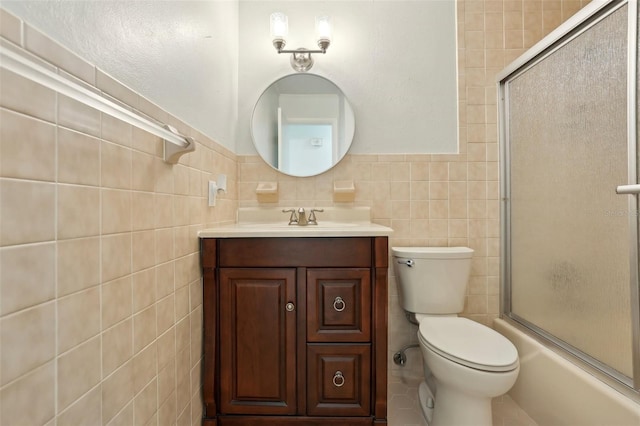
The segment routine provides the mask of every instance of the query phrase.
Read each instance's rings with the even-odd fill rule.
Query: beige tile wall
[[[488,325],[499,315],[499,157],[497,128],[496,75],[507,65],[586,4],[588,0],[496,0],[458,0],[459,123],[460,153],[456,155],[350,155],[331,171],[313,178],[291,178],[275,172],[255,156],[239,156],[239,206],[258,205],[254,190],[258,181],[278,181],[280,190],[279,206],[333,206],[331,189],[333,180],[354,180],[356,187],[355,205],[371,206],[374,221],[395,229],[389,245],[469,246],[475,250],[470,281],[463,315]],[[390,270],[389,329],[389,355],[407,344],[416,342],[415,327],[408,323],[398,303],[395,280]],[[418,369],[422,368],[418,357],[412,365]]]
[[[201,424],[200,371],[202,348],[202,295],[197,234],[198,229],[235,219],[236,156],[125,87],[0,8],[0,42],[11,49],[29,52],[44,65],[163,123],[169,123],[198,142],[197,149],[175,165],[164,164],[160,139],[10,72],[0,70],[0,425],[142,425]],[[215,208],[206,207],[206,182],[220,172],[228,175],[229,191],[221,196]]]

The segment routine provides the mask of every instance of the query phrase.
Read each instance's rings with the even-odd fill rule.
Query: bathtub
[[[520,359],[520,372],[516,383],[509,393],[512,399],[540,426],[640,426],[640,404],[622,394],[530,336],[515,326],[502,319],[495,319],[494,328],[513,342],[517,348]]]

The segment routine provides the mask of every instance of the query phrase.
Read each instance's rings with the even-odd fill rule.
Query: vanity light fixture
[[[270,21],[271,35],[273,39],[273,44],[278,53],[292,53],[290,60],[293,69],[299,72],[305,72],[312,68],[314,62],[311,53],[320,53],[325,54],[331,42],[331,32],[330,17],[326,16],[320,16],[316,17],[316,33],[319,50],[310,50],[305,48],[301,48],[294,50],[285,50],[286,41],[285,38],[288,33],[288,19],[285,14],[279,12],[271,14]]]

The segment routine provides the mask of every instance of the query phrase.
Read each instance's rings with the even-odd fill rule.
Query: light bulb
[[[270,19],[270,27],[271,35],[273,39],[279,39],[283,40],[288,34],[288,19],[286,15],[280,12],[276,12],[271,14]]]
[[[320,16],[316,18],[316,33],[318,40],[327,41],[331,41],[331,31],[330,16]]]

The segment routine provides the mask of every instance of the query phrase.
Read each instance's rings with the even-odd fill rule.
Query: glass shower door
[[[627,51],[628,29],[627,5],[623,5],[579,32],[571,35],[509,79],[504,86],[508,167],[505,176],[508,182],[507,207],[507,314],[629,385],[633,376],[632,343],[631,287],[638,261],[630,261],[630,241],[636,241],[637,206],[630,203],[629,195],[616,195],[615,188],[629,181],[629,164],[635,164],[635,147],[630,148],[627,135],[627,78],[628,72]]]

